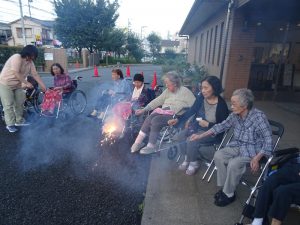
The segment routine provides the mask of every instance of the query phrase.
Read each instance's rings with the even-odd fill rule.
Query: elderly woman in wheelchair
[[[41,113],[44,115],[53,115],[55,108],[62,98],[62,95],[70,92],[74,89],[71,78],[68,74],[64,73],[64,70],[62,66],[58,63],[54,63],[51,67],[50,69],[51,73],[54,78],[54,86],[46,91],[45,94],[41,107]]]
[[[124,133],[127,129],[131,129],[131,134],[133,137],[135,129],[139,129],[144,118],[143,116],[137,116],[133,114],[135,110],[143,108],[151,101],[153,97],[154,91],[147,88],[144,84],[144,76],[141,74],[135,74],[133,78],[133,82],[134,88],[130,101],[121,101],[117,102],[113,107],[112,105],[111,114],[109,115],[105,114],[105,117],[103,118],[104,124],[102,131],[106,133],[105,131],[110,129],[105,129],[112,126],[117,128],[112,132],[120,137],[123,137]]]
[[[43,100],[41,104],[41,115],[50,116],[55,116],[58,118],[59,113],[64,110],[62,105],[68,105],[74,114],[79,114],[83,112],[86,107],[87,103],[86,97],[85,93],[80,90],[76,90],[77,88],[77,82],[82,77],[78,77],[73,81],[70,76],[64,72],[63,67],[58,63],[54,63],[51,67],[51,73],[54,78],[54,86],[46,91]],[[53,112],[56,110],[56,113]]]
[[[259,168],[259,162],[263,156],[270,156],[273,150],[272,141],[272,130],[265,114],[261,111],[253,107],[254,97],[250,89],[238,89],[233,92],[231,99],[231,106],[232,112],[227,119],[222,122],[215,125],[206,132],[199,134],[194,134],[190,137],[190,141],[200,140],[209,136],[214,136],[233,128],[233,137],[229,143],[223,148],[218,151],[214,154],[214,160],[217,170],[217,185],[222,187],[215,195],[215,205],[222,207],[232,203],[235,199],[235,190],[242,176],[246,171],[246,166],[250,164],[252,172],[257,172]]]
[[[165,84],[167,88],[162,94],[152,101],[143,109],[136,110],[136,115],[140,115],[146,112],[153,111],[145,120],[137,137],[134,143],[131,148],[131,152],[133,153],[138,151],[142,154],[148,154],[156,152],[156,144],[160,131],[163,127],[168,125],[167,123],[174,115],[179,113],[182,109],[187,107],[191,107],[195,100],[193,93],[187,88],[181,85],[181,78],[176,72],[172,71],[167,73],[163,78]],[[144,147],[145,144],[143,142],[146,136],[149,136],[148,144]],[[157,107],[161,106],[161,108]]]
[[[196,100],[191,108],[183,114],[183,116],[178,119],[173,119],[168,121],[168,125],[174,125],[178,123],[182,123],[188,120],[193,116],[192,121],[187,124],[185,129],[176,134],[173,139],[174,140],[179,142],[182,148],[182,154],[186,157],[182,163],[179,167],[179,169],[185,171],[187,175],[192,175],[196,172],[199,167],[198,156],[201,155],[201,146],[207,146],[215,144],[221,142],[222,134],[218,135],[214,137],[207,137],[203,139],[199,140],[190,141],[188,137],[194,133],[202,133],[210,129],[215,123],[220,123],[226,119],[229,113],[227,105],[224,99],[219,95],[223,92],[222,87],[220,80],[214,76],[207,76],[200,82],[201,94],[197,96]]]
[[[113,83],[112,87],[107,90],[102,91],[102,94],[97,98],[96,103],[92,112],[87,116],[92,117],[96,117],[101,120],[105,117],[105,113],[107,112],[108,107],[113,105],[120,101],[126,101],[130,100],[130,97],[132,90],[130,86],[128,81],[124,79],[124,76],[122,70],[118,69],[113,69],[112,72],[111,76],[112,76]]]

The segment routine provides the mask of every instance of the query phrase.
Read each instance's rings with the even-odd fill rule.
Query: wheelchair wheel
[[[33,100],[33,104],[35,112],[39,114],[41,111],[41,104],[42,102],[44,97],[44,93],[42,92],[38,93],[37,93],[34,98]]]
[[[178,154],[178,150],[177,146],[172,146],[168,149],[167,156],[169,160],[173,160],[177,155]]]
[[[68,102],[74,114],[79,114],[83,113],[87,105],[87,101],[86,96],[84,92],[80,90],[76,90],[74,91],[73,91],[69,99],[69,102]]]

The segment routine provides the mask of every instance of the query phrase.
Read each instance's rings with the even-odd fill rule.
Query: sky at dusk
[[[194,2],[194,0],[119,0],[120,6],[118,10],[119,17],[117,21],[117,27],[128,28],[131,30],[144,37],[153,31],[159,34],[161,37],[166,38],[168,34],[172,35],[179,31],[184,22],[186,17]],[[32,17],[44,20],[54,20],[55,18],[54,8],[51,0],[32,0],[31,9]],[[0,0],[0,22],[4,22],[7,23],[20,18],[19,0]],[[22,0],[23,10],[23,15],[29,15],[28,0]]]

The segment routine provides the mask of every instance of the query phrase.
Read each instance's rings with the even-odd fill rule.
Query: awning
[[[195,1],[183,25],[179,33],[181,35],[189,35],[193,33],[198,28],[223,7],[227,7],[228,1],[229,0],[195,0]]]

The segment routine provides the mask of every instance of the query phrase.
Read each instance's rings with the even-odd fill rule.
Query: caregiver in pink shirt
[[[25,93],[22,88],[33,88],[32,84],[27,81],[26,78],[29,74],[36,80],[40,87],[42,91],[46,91],[46,87],[36,70],[35,66],[33,62],[38,56],[38,51],[36,47],[32,45],[26,45],[19,54],[15,54],[10,57],[6,62],[1,72],[0,77],[0,95],[3,107],[6,127],[9,132],[16,132],[17,130],[16,126],[24,126],[30,124],[26,123],[23,117],[23,106],[25,98]]]

